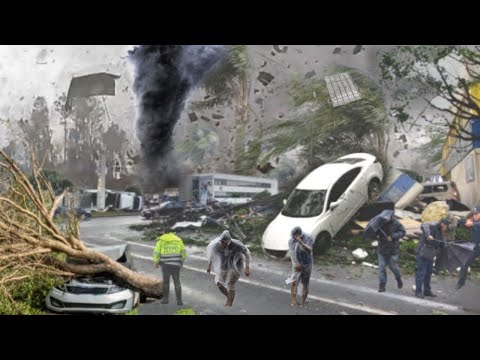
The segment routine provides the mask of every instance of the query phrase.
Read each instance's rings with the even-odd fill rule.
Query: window
[[[342,176],[335,184],[332,188],[330,195],[328,205],[328,209],[333,201],[335,203],[348,188],[358,176],[362,168],[356,168],[349,171]]]
[[[303,190],[295,189],[282,212],[283,216],[305,218],[310,217],[314,217],[320,215],[323,211],[324,204],[325,200],[326,192],[325,190]]]
[[[421,192],[424,194],[433,192],[432,191],[432,186],[424,186],[424,190]]]

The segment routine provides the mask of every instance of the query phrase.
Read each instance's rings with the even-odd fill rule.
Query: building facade
[[[472,114],[472,119],[466,119],[458,117],[453,120],[453,124],[447,136],[443,149],[441,171],[441,175],[450,181],[455,182],[462,201],[465,205],[471,208],[480,203],[480,117],[476,114]],[[469,89],[474,98],[480,99],[480,84],[476,84]],[[463,129],[468,133],[473,135],[473,140],[466,140],[459,137],[459,132],[457,128]],[[462,133],[465,138],[465,133]]]
[[[248,202],[257,194],[267,191],[272,195],[278,194],[278,182],[276,179],[261,177],[244,176],[229,174],[211,173],[213,174],[198,174],[186,176],[180,189],[180,201],[189,201],[193,199],[197,201],[205,204],[210,200],[216,200],[222,202],[227,202],[233,204],[242,204]]]

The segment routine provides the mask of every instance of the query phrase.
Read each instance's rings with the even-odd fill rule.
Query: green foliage
[[[250,65],[248,57],[247,45],[231,45],[228,51],[226,58],[221,63],[207,78],[204,83],[205,90],[209,96],[205,101],[193,102],[191,106],[192,110],[200,110],[217,106],[231,103],[233,98],[238,92],[238,82],[247,81],[248,76],[250,69]]]
[[[323,80],[298,78],[294,79],[290,86],[290,94],[297,112],[291,119],[277,123],[267,131],[266,146],[268,151],[263,154],[262,162],[266,161],[272,157],[281,155],[301,145],[304,147],[303,157],[312,161],[317,157],[320,162],[331,156],[337,157],[354,149],[359,151],[365,137],[373,133],[382,133],[387,120],[387,113],[381,88],[372,80],[356,70],[343,67],[336,67],[333,72],[349,72],[353,80],[358,87],[362,97],[361,100],[335,108],[330,103],[330,98],[326,84]]]
[[[270,192],[266,190],[255,195],[252,199],[252,201],[254,201],[268,198],[272,196]]]
[[[64,281],[56,275],[52,275],[47,273],[38,271],[38,272],[31,271],[31,272],[25,274],[31,276],[21,281],[13,283],[10,290],[10,293],[15,303],[13,305],[8,299],[1,297],[0,300],[0,315],[38,315],[43,313],[45,297],[51,289],[55,286],[61,285]],[[0,272],[0,278],[2,275]]]
[[[136,309],[133,309],[121,315],[133,316],[136,315],[139,315],[139,309],[135,308]]]
[[[209,157],[214,156],[218,150],[218,137],[215,132],[207,128],[203,128],[199,125],[192,125],[189,129],[184,141],[176,149],[178,153],[182,155],[185,160],[190,160],[193,164],[198,166],[206,163]]]
[[[181,309],[176,311],[175,315],[198,315],[191,309]]]

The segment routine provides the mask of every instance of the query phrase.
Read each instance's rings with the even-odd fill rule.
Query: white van
[[[292,193],[280,214],[270,223],[262,237],[262,246],[265,252],[271,256],[283,258],[287,255],[291,230],[296,226],[300,226],[304,232],[311,234],[315,240],[314,247],[314,254],[322,254],[327,250],[334,236],[368,200],[376,196],[375,192],[379,187],[383,179],[383,168],[374,155],[363,153],[357,153],[343,157],[319,167],[304,178]]]

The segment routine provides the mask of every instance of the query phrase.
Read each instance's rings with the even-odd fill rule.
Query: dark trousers
[[[462,286],[464,285],[467,278],[468,270],[468,269],[474,261],[476,258],[480,256],[480,248],[476,248],[469,256],[464,266],[461,268],[459,277],[458,281],[458,285]]]
[[[416,294],[422,294],[426,293],[427,294],[431,292],[431,288],[430,283],[433,270],[433,260],[429,260],[421,256],[417,255],[416,260]],[[422,290],[423,287],[423,292]]]
[[[165,264],[162,265],[163,283],[163,295],[164,299],[168,299],[169,295],[170,283],[170,277],[174,278],[173,279],[174,285],[177,301],[181,301],[181,293],[180,274],[180,270],[181,270],[180,266],[170,265]]]

